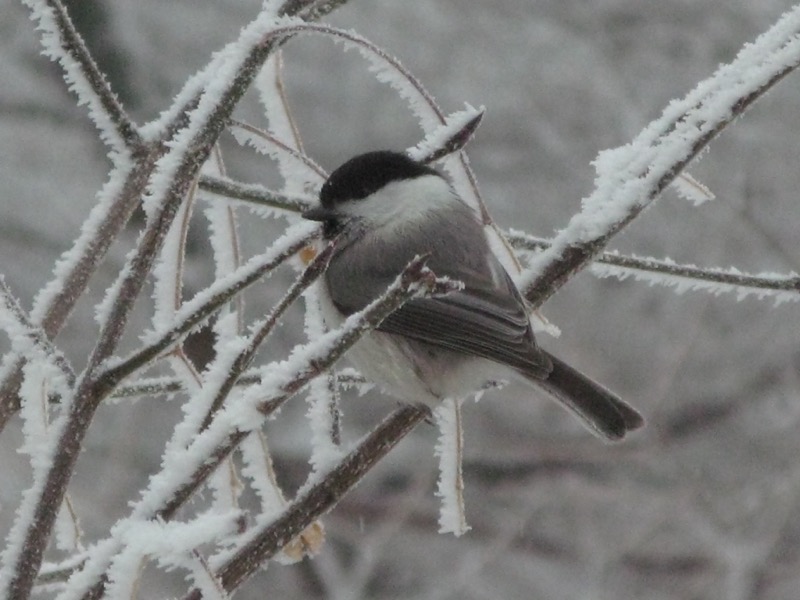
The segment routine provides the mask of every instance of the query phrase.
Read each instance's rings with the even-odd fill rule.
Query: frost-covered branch
[[[412,261],[387,292],[359,312],[349,317],[342,327],[295,349],[287,360],[264,368],[261,383],[248,389],[234,406],[223,406],[204,430],[193,438],[189,446],[166,456],[162,471],[152,479],[141,499],[133,505],[130,522],[153,519],[169,520],[243,440],[311,380],[326,371],[355,343],[407,300],[415,296],[450,293],[459,287],[449,280],[438,280],[424,265],[425,257]],[[96,545],[83,569],[89,574],[106,572],[118,545],[111,539]],[[83,581],[79,576],[80,583],[69,597],[82,597],[86,600],[101,598],[105,585],[105,577],[96,582]]]
[[[74,394],[65,404],[64,415],[50,433],[52,464],[38,466],[41,471],[35,473],[33,486],[25,493],[23,503],[29,508],[17,515],[10,534],[15,543],[5,549],[1,571],[4,589],[10,596],[24,598],[29,594],[82,444],[97,407],[115,382],[95,377],[96,370],[113,353],[126,326],[134,302],[139,295],[180,205],[227,123],[236,104],[248,89],[260,66],[289,32],[285,26],[281,27],[269,12],[265,12],[242,30],[239,38],[213,59],[211,64],[216,83],[206,89],[186,119],[187,125],[172,137],[168,152],[154,162],[152,168],[143,168],[147,161],[137,164],[150,192],[144,202],[147,224],[118,280],[112,287],[102,311],[100,332],[84,373],[79,377]],[[118,206],[114,199],[121,199],[129,212],[140,197],[145,182],[128,177],[121,187],[133,186],[136,195],[108,193],[109,205]],[[98,237],[111,237],[113,232],[94,232],[86,242],[90,244]],[[96,260],[99,255],[95,251],[69,256],[81,260],[90,255]],[[92,271],[83,274],[81,294]],[[4,411],[6,418],[12,405],[6,398]],[[62,288],[63,279],[59,278],[55,287]],[[11,381],[10,373],[6,370],[7,382]]]
[[[173,318],[167,331],[144,334],[148,344],[141,349],[107,367],[99,376],[111,382],[117,382],[147,364],[207,319],[244,289],[269,273],[312,241],[316,234],[302,231],[298,233],[289,233],[266,253],[253,258],[235,272],[214,282],[209,288],[198,293],[193,300],[186,303]]]
[[[335,241],[326,245],[309,264],[302,274],[298,277],[283,297],[265,319],[252,328],[253,332],[249,337],[246,344],[230,363],[227,375],[223,381],[217,385],[216,394],[201,426],[201,430],[205,430],[210,424],[214,416],[235,384],[242,372],[250,366],[257,350],[267,337],[274,329],[278,321],[289,307],[325,270],[335,247]]]
[[[302,492],[278,518],[255,526],[243,536],[242,544],[233,554],[215,573],[226,591],[231,592],[259,569],[263,563],[273,557],[287,544],[318,518],[333,508],[350,489],[361,480],[368,471],[416,426],[431,415],[428,407],[417,405],[404,405],[394,411],[365,438],[338,464],[318,481]],[[199,590],[193,590],[186,598],[190,600],[198,600],[201,596]]]
[[[207,175],[201,175],[199,182],[200,189],[206,192],[232,199],[240,200],[257,205],[299,213],[313,207],[314,199],[286,195],[270,190],[259,184],[246,184],[231,179],[215,177]]]
[[[689,264],[679,264],[669,260],[618,254],[614,251],[604,251],[594,257],[591,271],[599,276],[625,279],[629,277],[655,285],[662,285],[681,291],[688,289],[718,294],[728,292],[736,294],[740,298],[753,295],[759,297],[773,297],[777,302],[788,301],[800,301],[800,277],[793,274],[757,274],[745,273],[733,267],[727,269],[703,267]],[[257,184],[246,184],[232,180],[201,176],[200,189],[225,197],[292,212],[301,212],[312,206],[312,198],[281,194],[267,189]],[[516,251],[524,253],[537,253],[550,247],[553,241],[515,230],[509,230],[502,233]],[[457,140],[467,142],[469,137],[462,137],[462,133],[469,135],[469,131],[460,128],[452,138],[445,138],[445,143],[431,150],[429,156],[438,157],[451,141]]]
[[[46,55],[61,65],[68,87],[78,95],[78,104],[87,104],[89,115],[100,131],[100,136],[118,155],[137,150],[143,144],[136,127],[111,89],[105,76],[98,67],[60,0],[24,0],[25,4],[31,9],[33,17],[39,22],[40,38]]]
[[[166,394],[171,394],[188,391],[179,379],[174,377],[154,377],[139,379],[129,384],[117,387],[109,398],[116,399],[132,399],[144,396],[152,396]],[[365,378],[352,369],[347,369],[337,372],[336,381],[338,385],[348,387],[370,385]],[[261,369],[256,367],[247,370],[237,379],[236,386],[250,386],[261,382]]]
[[[638,281],[644,281],[652,285],[660,285],[672,288],[679,292],[686,290],[695,290],[706,291],[713,294],[734,293],[739,299],[753,295],[760,298],[771,297],[778,303],[785,301],[800,301],[800,276],[793,273],[787,274],[754,274],[744,273],[734,267],[726,269],[702,267],[689,264],[680,264],[670,260],[619,254],[614,251],[604,251],[596,256],[590,270],[600,277],[615,277],[621,280],[631,277]],[[550,247],[551,241],[513,230],[506,233],[506,237],[515,249],[524,253],[541,251]]]
[[[42,329],[34,325],[21,307],[2,277],[0,277],[0,328],[4,329],[14,344],[28,343],[41,352],[46,359],[59,370],[64,377],[68,386],[75,385],[75,374],[69,362],[60,350],[54,346]]]
[[[120,154],[105,186],[98,196],[98,202],[88,216],[74,245],[62,255],[57,264],[54,277],[36,296],[31,314],[32,322],[41,326],[49,338],[54,338],[87,288],[90,279],[140,202],[160,159],[167,153],[177,134],[189,125],[189,116],[199,105],[204,88],[210,81],[211,63],[187,83],[162,118],[144,128],[147,143],[128,147],[128,154],[133,160],[125,160]],[[53,9],[41,0],[27,0],[43,21],[45,45],[65,66],[78,64],[76,77],[82,78],[83,69],[90,74],[86,76],[94,85],[107,87],[104,76],[91,74],[96,67],[86,66],[94,62],[80,40],[69,32],[74,30],[62,5]],[[4,365],[0,372],[0,433],[20,406],[18,394],[24,360],[19,358]],[[279,14],[312,20],[332,11],[344,2],[298,2],[286,1],[278,9]],[[98,115],[95,120],[124,124],[124,114],[111,109],[104,116],[100,114],[115,97],[112,91],[96,94],[105,100],[97,104]],[[76,51],[74,57],[62,52],[60,43],[54,42],[62,33],[55,18],[64,19],[65,48]],[[258,59],[263,62],[271,47],[260,49],[266,53],[248,66],[250,75],[257,70]],[[234,92],[240,97],[247,87],[242,79]],[[132,144],[142,140],[135,136],[122,136],[123,141]],[[232,95],[227,101],[226,110],[232,110],[235,99]],[[198,167],[202,161],[198,154],[194,159]],[[93,89],[93,85],[87,85],[79,89]],[[278,44],[286,38],[272,40]],[[216,122],[221,126],[224,118]],[[219,136],[217,130],[211,137]]]
[[[575,215],[547,249],[534,258],[522,281],[527,297],[535,307],[540,306],[576,272],[587,266],[606,246],[613,237],[636,218],[727,126],[800,64],[800,5],[785,14],[773,27],[743,49],[732,63],[723,66],[711,77],[700,84],[681,101],[670,103],[660,118],[650,124],[628,145],[601,153],[596,160],[598,175],[593,193],[584,200],[581,213]]]
[[[464,110],[446,116],[443,124],[429,133],[424,140],[407,152],[413,159],[426,164],[436,162],[449,155],[462,150],[474,135],[482,120],[485,113],[485,107],[476,109],[468,105]]]

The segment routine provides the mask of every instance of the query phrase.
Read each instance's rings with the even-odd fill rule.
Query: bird
[[[427,265],[437,276],[459,281],[463,288],[443,296],[411,299],[392,313],[347,353],[356,367],[389,395],[406,402],[437,406],[444,398],[462,399],[493,382],[517,378],[544,392],[577,417],[588,430],[605,441],[616,441],[645,424],[641,414],[611,391],[539,346],[530,321],[530,310],[519,289],[492,250],[478,212],[468,205],[439,171],[398,151],[380,150],[357,155],[334,170],[320,189],[319,204],[303,212],[303,218],[322,223],[322,238],[336,242],[320,286],[320,303],[326,326],[334,328],[382,294],[413,258],[427,255]]]

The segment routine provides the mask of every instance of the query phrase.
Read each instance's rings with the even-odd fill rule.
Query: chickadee
[[[324,277],[322,306],[326,323],[332,328],[379,296],[415,256],[429,254],[428,265],[435,274],[463,282],[463,290],[436,298],[412,299],[397,310],[351,349],[349,356],[364,375],[397,399],[434,405],[444,398],[463,398],[491,381],[516,376],[544,390],[581,419],[592,433],[609,440],[618,440],[645,423],[641,415],[613,393],[539,347],[533,333],[526,304],[514,283],[490,248],[479,218],[435,169],[394,151],[376,151],[356,156],[334,171],[320,190],[320,206],[304,212],[304,218],[322,222],[325,239],[340,238]]]

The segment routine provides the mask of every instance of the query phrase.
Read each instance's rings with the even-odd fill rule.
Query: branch
[[[232,592],[288,543],[301,533],[318,518],[332,509],[350,489],[356,485],[369,470],[421,422],[431,415],[430,408],[418,405],[403,405],[391,414],[334,468],[319,481],[295,499],[282,515],[273,521],[256,526],[246,534],[246,541],[215,574],[227,592]],[[199,589],[194,589],[186,596],[186,600],[199,600],[202,596]]]
[[[43,32],[40,37],[46,55],[60,64],[64,72],[64,77],[69,87],[78,97],[78,104],[88,104],[90,116],[100,131],[100,136],[118,155],[139,149],[143,143],[136,126],[132,121],[111,89],[105,76],[98,67],[60,0],[23,0],[39,23],[39,29]]]
[[[434,163],[455,152],[462,150],[474,135],[485,114],[485,108],[475,109],[468,105],[464,110],[448,115],[445,119],[445,123],[425,136],[425,139],[407,152],[413,159],[426,164]]]
[[[116,399],[134,398],[149,395],[170,394],[186,392],[186,387],[178,377],[156,377],[154,378],[142,378],[130,384],[117,387],[110,397]],[[370,385],[365,378],[350,368],[336,373],[336,380],[338,385],[347,386]],[[246,371],[237,379],[236,386],[248,386],[261,383],[261,368],[254,368]]]
[[[0,308],[0,315],[6,315],[4,327],[13,343],[19,343],[24,337],[46,357],[47,361],[56,367],[64,377],[68,386],[72,387],[75,382],[75,374],[69,362],[59,349],[54,346],[43,330],[32,323],[13,295],[2,277],[0,277],[0,300],[3,304]]]
[[[638,279],[682,289],[686,287],[718,293],[726,291],[736,292],[741,296],[752,294],[776,296],[776,301],[800,299],[800,277],[792,274],[788,275],[777,274],[759,275],[743,273],[734,268],[727,269],[703,268],[688,264],[677,264],[668,260],[621,255],[613,251],[603,251],[594,257],[593,269],[599,276],[613,276],[623,280],[635,271],[665,275],[666,277],[633,276]],[[203,176],[200,185],[201,189],[227,197],[293,212],[302,212],[311,206],[311,201],[303,197],[280,194],[258,185],[246,184],[236,181]],[[515,230],[508,230],[502,233],[515,250],[526,252],[538,252],[551,247],[552,241]],[[457,132],[452,140],[461,137]],[[431,156],[438,155],[440,151],[434,151]],[[605,268],[601,265],[607,265],[616,269]],[[138,395],[138,393],[127,393],[123,395]]]
[[[65,407],[67,417],[53,432],[52,463],[36,474],[34,484],[25,495],[23,502],[34,509],[18,513],[10,534],[22,542],[8,549],[1,574],[7,576],[5,590],[12,597],[25,598],[29,595],[62,500],[76,463],[82,443],[98,405],[110,392],[113,381],[94,378],[94,372],[114,351],[125,327],[134,302],[139,295],[181,202],[228,121],[235,106],[250,86],[259,68],[283,37],[292,32],[292,27],[276,27],[269,15],[262,15],[243,29],[238,40],[212,59],[219,83],[206,90],[189,117],[187,126],[175,135],[168,155],[159,164],[150,182],[151,197],[144,202],[148,223],[111,293],[97,343],[88,360],[86,371],[79,379],[73,399]]]
[[[199,188],[203,191],[233,199],[242,200],[260,206],[264,206],[299,213],[309,209],[315,204],[311,199],[289,196],[270,190],[259,184],[245,184],[231,179],[215,177],[207,175],[201,175],[199,181]]]
[[[212,315],[236,296],[241,291],[276,268],[311,242],[317,236],[315,232],[311,234],[298,235],[290,233],[274,245],[267,253],[253,258],[229,276],[216,281],[208,288],[196,294],[195,298],[185,304],[173,317],[173,326],[165,332],[147,334],[143,335],[148,345],[125,358],[106,367],[98,376],[114,385],[151,361]]]
[[[679,264],[669,260],[622,255],[614,251],[604,251],[596,256],[591,266],[592,271],[603,278],[612,276],[622,280],[630,276],[656,284],[674,287],[681,291],[685,289],[701,289],[717,294],[724,292],[736,292],[740,298],[752,294],[775,297],[776,301],[789,300],[800,301],[800,276],[793,274],[773,274],[755,275],[742,272],[736,269],[703,268],[688,264]],[[505,234],[514,249],[526,252],[536,252],[549,248],[552,241],[511,230]]]
[[[703,82],[681,102],[672,102],[660,118],[652,123],[629,145],[602,153],[595,162],[598,172],[595,191],[583,203],[583,211],[572,218],[567,226],[553,241],[551,247],[536,257],[522,279],[526,295],[534,307],[539,307],[578,271],[588,265],[606,246],[612,237],[633,221],[728,125],[800,64],[800,7],[796,7],[785,15],[753,44],[745,47],[731,64],[721,67],[712,78]]]
[[[278,320],[298,297],[324,272],[333,253],[335,246],[335,242],[330,242],[311,262],[304,271],[295,281],[284,296],[265,319],[258,325],[245,346],[231,363],[225,380],[219,385],[210,408],[200,428],[201,432],[206,429],[242,373],[251,363],[258,349],[265,339],[274,329]]]
[[[226,406],[219,411],[206,429],[196,436],[187,449],[165,456],[163,470],[152,479],[149,487],[134,506],[127,521],[133,523],[148,519],[170,520],[176,512],[196,491],[213,472],[252,431],[260,427],[264,419],[277,410],[315,377],[327,370],[356,342],[411,297],[433,294],[444,294],[455,290],[457,286],[453,282],[437,280],[431,271],[424,267],[424,258],[413,260],[387,292],[364,309],[348,318],[340,329],[335,330],[296,349],[287,361],[269,366],[262,371],[262,383],[251,388],[238,400],[235,406]],[[96,552],[92,553],[84,568],[89,573],[105,572],[109,568],[113,553],[119,550],[119,541],[112,539],[95,546]],[[101,598],[105,587],[106,575],[84,594],[84,600]],[[115,529],[124,530],[122,521]]]

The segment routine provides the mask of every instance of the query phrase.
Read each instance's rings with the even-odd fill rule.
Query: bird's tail
[[[612,392],[551,354],[546,352],[554,367],[546,379],[529,376],[538,386],[542,387],[566,408],[578,416],[586,427],[594,434],[609,441],[620,441],[627,433],[643,426],[645,422],[642,415]]]

